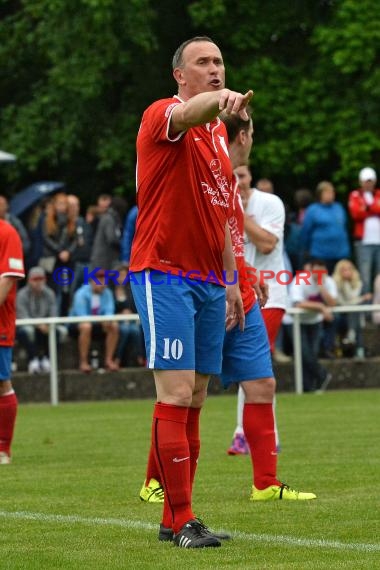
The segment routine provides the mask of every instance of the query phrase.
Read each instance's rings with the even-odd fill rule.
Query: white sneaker
[[[51,367],[48,357],[44,356],[40,361],[40,367],[42,372],[46,373],[50,373]]]
[[[288,363],[292,361],[292,358],[288,356],[283,352],[281,350],[275,349],[273,353],[273,360],[278,363]]]
[[[12,463],[11,462],[11,457],[5,452],[0,452],[0,465],[4,465]]]
[[[28,370],[29,374],[39,374],[40,372],[40,363],[38,359],[39,358],[34,358],[29,362],[28,366]]]

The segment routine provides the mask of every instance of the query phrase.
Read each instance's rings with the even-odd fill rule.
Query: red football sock
[[[189,445],[190,457],[190,484],[192,489],[196,471],[200,448],[200,444],[199,421],[201,409],[199,408],[189,408],[186,429],[187,437]]]
[[[171,527],[176,533],[189,520],[195,518],[191,506],[190,465],[190,452],[186,432],[188,408],[160,403],[156,403],[154,412],[152,430],[152,440],[161,482],[164,488],[165,494],[164,510],[162,524],[166,527]]]
[[[245,403],[243,413],[243,424],[244,432],[250,448],[252,461],[255,487],[260,490],[272,485],[281,485],[276,476],[277,470],[277,456],[274,425],[273,407],[272,403],[266,404]]]
[[[153,478],[160,482],[161,483],[159,470],[157,466],[156,460],[152,443],[151,444],[149,452],[147,468],[146,475],[145,484],[148,485],[149,481]]]
[[[17,412],[18,401],[15,392],[0,397],[0,451],[5,452],[10,456],[10,449],[12,441]]]

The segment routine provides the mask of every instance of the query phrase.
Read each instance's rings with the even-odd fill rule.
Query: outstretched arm
[[[248,120],[248,116],[246,109],[253,95],[253,91],[249,90],[247,93],[243,94],[227,89],[223,89],[218,91],[206,92],[196,95],[185,102],[175,107],[171,116],[170,131],[171,136],[187,130],[189,128],[207,123],[216,118],[220,112],[224,110],[228,113],[238,113],[243,119]]]

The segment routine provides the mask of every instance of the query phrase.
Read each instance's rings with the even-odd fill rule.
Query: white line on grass
[[[39,522],[58,523],[68,524],[73,523],[102,526],[116,526],[130,529],[157,530],[159,525],[142,521],[112,518],[89,518],[76,515],[67,515],[49,514],[18,511],[0,511],[0,517],[11,519],[28,520]],[[370,552],[375,552],[380,551],[380,544],[350,543],[319,539],[309,539],[295,538],[290,536],[250,533],[246,533],[237,531],[231,533],[234,538],[255,542],[266,542],[275,545],[281,544],[291,546],[324,548],[331,549]]]

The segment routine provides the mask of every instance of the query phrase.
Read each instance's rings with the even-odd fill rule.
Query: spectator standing
[[[79,367],[83,373],[90,373],[92,369],[89,358],[92,337],[103,337],[105,334],[105,366],[108,371],[116,371],[120,368],[114,358],[119,336],[119,329],[117,321],[110,321],[96,323],[86,322],[85,316],[92,316],[115,315],[115,307],[114,298],[111,289],[105,285],[105,274],[104,270],[99,270],[96,274],[94,279],[90,279],[90,283],[82,285],[74,294],[73,303],[70,312],[70,316],[78,316],[83,317],[83,322],[76,324],[71,324],[69,328],[70,334],[74,336],[78,335],[78,345],[80,362]]]
[[[107,212],[107,211],[111,205],[112,201],[112,195],[104,193],[98,196],[97,201],[97,205],[98,214],[101,215]]]
[[[366,167],[359,171],[359,179],[360,187],[349,194],[348,207],[350,215],[354,223],[353,232],[356,262],[363,284],[363,293],[373,292],[373,281],[376,275],[380,274],[380,189],[376,187],[377,179],[377,175],[374,169],[370,167]]]
[[[67,196],[68,206],[68,220],[74,223],[75,229],[76,248],[74,250],[71,257],[71,266],[74,272],[74,278],[71,284],[70,295],[72,297],[74,293],[83,282],[84,274],[84,268],[89,266],[93,239],[92,228],[80,214],[80,199],[75,195],[71,194]]]
[[[287,205],[286,210],[286,221],[284,231],[284,237],[285,249],[289,259],[293,272],[301,269],[303,264],[303,256],[300,248],[302,227],[307,208],[314,200],[313,193],[308,188],[300,188],[295,191],[294,196],[294,204],[296,211],[292,212]]]
[[[268,325],[267,329],[270,340],[270,348],[273,353],[275,340],[287,303],[287,293],[286,288],[277,277],[278,273],[285,270],[285,264],[283,254],[283,239],[285,219],[285,210],[282,200],[277,196],[267,192],[263,192],[255,188],[249,188],[244,218],[245,238],[245,258],[249,266],[256,268],[257,273],[267,271],[274,271],[274,276],[268,281],[269,289],[269,298],[263,310],[264,322]],[[236,172],[240,176],[241,166]]]
[[[121,261],[129,265],[132,245],[136,227],[136,223],[138,211],[136,204],[129,211],[126,217],[123,231],[121,249]]]
[[[0,220],[0,465],[10,464],[11,460],[11,447],[16,419],[18,402],[12,385],[11,378],[12,349],[14,344],[15,335],[16,305],[16,281],[25,276],[21,240],[16,230],[7,222]]]
[[[93,231],[93,235],[95,236],[97,228],[101,215],[105,213],[111,205],[112,199],[112,195],[105,193],[98,195],[96,205],[91,205],[88,210],[92,209],[93,214],[88,215],[92,218],[91,221],[87,218],[87,212],[86,215],[86,221],[92,224]]]
[[[20,219],[9,212],[9,205],[7,197],[4,195],[0,195],[0,220],[3,220],[9,223],[15,228],[19,235],[22,243],[24,257],[26,260],[30,251],[31,243],[26,229]]]
[[[332,277],[327,275],[327,269],[324,261],[316,259],[305,265],[306,277],[304,278],[299,274],[294,278],[290,288],[290,296],[292,305],[303,309],[307,309],[307,313],[301,316],[302,367],[303,375],[303,388],[305,392],[312,392],[316,390],[325,389],[331,379],[331,375],[323,368],[318,359],[322,333],[322,321],[333,321],[333,315],[330,309],[337,304],[337,287]]]
[[[110,205],[106,211],[100,214],[93,243],[90,262],[92,268],[100,268],[104,270],[108,270],[113,269],[120,260],[122,225],[126,209],[126,203],[124,199],[120,197],[113,197]]]
[[[313,258],[323,259],[330,275],[331,274],[337,261],[350,256],[350,252],[349,237],[347,229],[347,215],[345,210],[341,204],[335,201],[335,189],[331,182],[323,181],[317,185],[316,192],[316,203],[310,205],[306,211],[302,227],[300,239],[304,252],[308,257]]]
[[[37,266],[31,268],[28,273],[27,285],[19,290],[17,294],[16,303],[17,318],[22,319],[39,318],[37,319],[53,317],[57,316],[57,309],[56,296],[54,291],[46,285],[46,275],[43,268]],[[23,348],[27,351],[28,359],[28,372],[31,374],[46,373],[50,372],[50,365],[48,343],[49,326],[46,324],[40,324],[36,325],[27,325],[19,326],[17,330],[17,338]],[[58,344],[62,342],[67,338],[67,328],[61,324],[56,326]]]
[[[44,253],[38,264],[46,270],[48,285],[55,291],[57,296],[58,316],[63,316],[67,315],[70,302],[70,288],[69,284],[61,285],[57,284],[52,277],[55,270],[67,267],[73,269],[72,257],[77,246],[75,221],[68,216],[68,204],[67,195],[63,193],[57,193],[46,206],[46,214],[43,223],[43,231]]]
[[[28,259],[24,261],[27,269],[38,264],[43,255],[44,250],[43,229],[44,221],[45,217],[46,199],[45,199],[30,209],[26,217],[25,226],[31,243],[31,247],[28,255]]]

